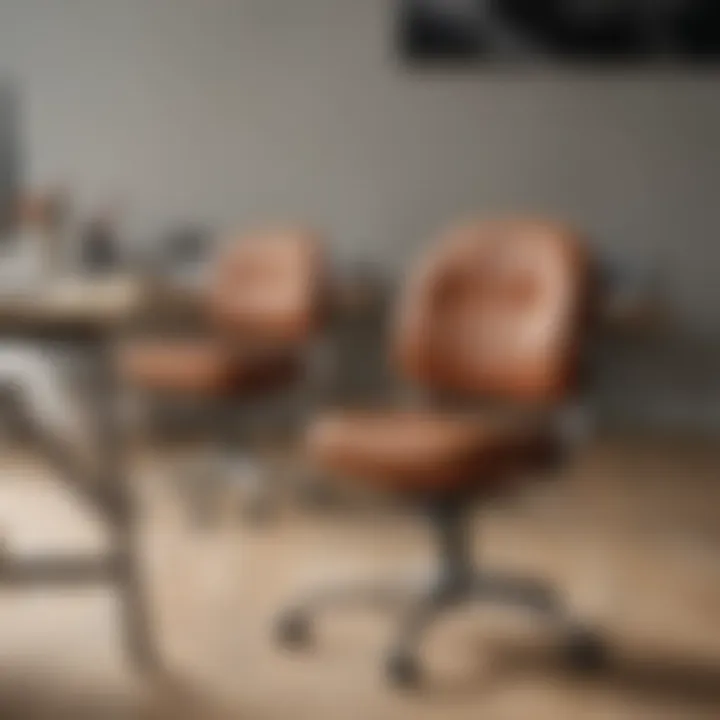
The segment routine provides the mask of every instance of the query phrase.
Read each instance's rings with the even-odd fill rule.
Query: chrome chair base
[[[391,683],[398,686],[411,687],[419,684],[422,675],[419,654],[421,642],[427,630],[438,617],[457,607],[476,602],[500,604],[532,612],[548,620],[560,630],[564,641],[563,650],[569,665],[575,669],[588,671],[601,668],[607,662],[607,648],[598,634],[575,621],[559,594],[551,585],[540,580],[478,570],[472,561],[460,506],[433,509],[431,516],[439,540],[440,560],[436,577],[423,583],[393,578],[385,581],[329,584],[308,594],[281,615],[276,626],[276,639],[282,646],[294,649],[306,648],[311,642],[313,619],[325,609],[360,606],[402,610],[399,626],[385,660],[385,674]]]

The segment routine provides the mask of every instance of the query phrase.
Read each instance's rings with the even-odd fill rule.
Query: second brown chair
[[[209,404],[214,418],[215,440],[233,444],[240,412],[249,401],[270,397],[287,390],[303,376],[305,351],[319,330],[324,311],[326,282],[324,252],[321,240],[316,233],[301,228],[245,234],[229,244],[217,260],[211,281],[203,297],[209,331],[202,337],[154,339],[127,344],[120,353],[121,373],[132,386],[157,395],[200,399]],[[199,483],[195,489],[202,495],[209,495],[210,483]],[[262,491],[258,497],[267,497]]]

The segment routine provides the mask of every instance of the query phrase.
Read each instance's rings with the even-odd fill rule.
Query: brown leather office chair
[[[527,606],[565,624],[571,661],[588,667],[604,659],[603,646],[595,635],[570,621],[557,594],[543,583],[477,570],[472,561],[466,524],[474,500],[488,498],[509,487],[529,471],[551,468],[559,457],[555,413],[578,387],[581,353],[588,328],[594,284],[591,263],[581,238],[565,225],[541,220],[510,219],[467,223],[448,232],[413,271],[401,301],[395,329],[394,356],[406,377],[444,399],[484,398],[488,404],[479,412],[421,409],[384,412],[336,413],[318,419],[308,431],[309,452],[321,466],[343,477],[353,477],[392,491],[427,513],[437,534],[440,559],[438,575],[430,587],[415,596],[386,662],[390,679],[399,684],[414,684],[419,678],[417,648],[422,632],[438,613],[473,598]],[[277,629],[280,641],[292,646],[308,641],[312,614],[330,604],[367,600],[380,602],[398,598],[398,587],[332,587],[313,593],[282,615]]]
[[[322,239],[315,233],[304,229],[288,229],[244,234],[221,252],[203,298],[210,330],[204,337],[144,340],[128,344],[120,352],[120,372],[134,387],[160,395],[191,397],[212,403],[217,439],[230,448],[235,444],[238,416],[248,402],[268,398],[287,390],[302,377],[304,352],[320,328],[325,308],[326,292],[325,262]],[[193,489],[194,500],[210,495],[206,471]]]

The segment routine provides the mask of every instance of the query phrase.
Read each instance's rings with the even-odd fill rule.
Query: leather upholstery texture
[[[245,338],[246,342],[277,345],[295,345],[305,342],[317,328],[323,317],[326,283],[321,237],[312,231],[276,230],[255,233],[237,242],[230,242],[226,251],[221,254],[216,266],[215,275],[208,294],[209,310],[220,331]]]
[[[470,481],[490,488],[510,473],[537,467],[548,458],[552,449],[548,432],[531,424],[491,415],[457,416],[421,411],[395,411],[391,412],[355,412],[330,414],[318,420],[309,430],[308,443],[311,454],[324,468],[346,477],[359,479],[393,491],[449,492],[461,489]]]
[[[186,394],[211,395],[219,396],[241,394],[246,395],[280,389],[286,386],[299,376],[301,366],[297,354],[286,350],[237,348],[212,339],[204,340],[147,341],[126,345],[120,352],[121,370],[125,377],[131,378],[135,385],[158,392],[182,392]]]
[[[300,375],[302,349],[320,325],[325,295],[324,259],[320,239],[315,233],[303,230],[250,233],[232,241],[218,259],[211,284],[206,294],[212,335],[207,339],[137,341],[126,345],[119,354],[121,374],[132,384],[157,391],[216,395],[264,393],[283,387]]]
[[[473,415],[447,411],[366,412],[334,414],[319,419],[308,432],[309,451],[320,465],[341,475],[362,477],[366,482],[405,492],[453,492],[470,487],[483,487],[513,478],[521,471],[544,468],[555,450],[549,423],[538,422],[548,410],[572,393],[577,386],[579,363],[593,295],[591,263],[581,237],[567,226],[545,220],[511,219],[465,223],[448,231],[411,272],[395,320],[393,355],[401,370],[416,383],[434,392],[489,400],[497,410]]]
[[[441,390],[519,401],[552,402],[571,392],[576,384],[591,291],[591,268],[584,245],[578,235],[568,227],[550,221],[511,219],[465,223],[450,230],[421,262],[409,280],[398,314],[395,355],[403,372],[421,384]]]

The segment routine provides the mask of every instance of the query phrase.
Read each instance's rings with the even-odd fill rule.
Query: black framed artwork
[[[720,62],[720,0],[395,0],[398,4],[398,45],[403,58],[416,63],[433,63],[445,61],[478,62],[493,60],[523,61],[541,59],[566,61],[629,62],[665,61],[684,63]]]

